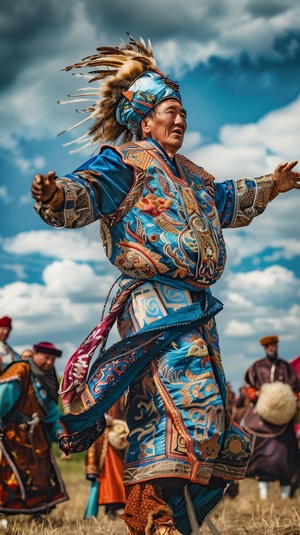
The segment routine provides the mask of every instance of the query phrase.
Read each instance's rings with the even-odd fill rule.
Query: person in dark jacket
[[[279,338],[275,334],[261,338],[260,342],[265,350],[265,358],[258,360],[247,370],[244,378],[248,397],[251,401],[251,405],[245,415],[244,420],[244,428],[252,434],[253,440],[253,450],[247,470],[247,476],[259,480],[259,491],[261,499],[267,499],[269,482],[278,480],[281,488],[281,497],[284,499],[289,497],[291,492],[291,482],[298,460],[299,454],[293,419],[300,394],[300,380],[291,364],[278,356],[278,346]]]

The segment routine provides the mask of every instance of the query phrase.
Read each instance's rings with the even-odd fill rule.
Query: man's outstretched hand
[[[276,168],[273,175],[273,179],[277,189],[279,193],[288,191],[292,189],[300,189],[300,172],[293,172],[292,169],[297,165],[298,161],[295,160],[289,163],[287,162],[279,164]]]
[[[54,171],[49,171],[47,175],[37,174],[35,175],[31,185],[31,194],[33,198],[40,202],[47,202],[54,194],[57,188],[56,187],[55,179],[56,175]]]

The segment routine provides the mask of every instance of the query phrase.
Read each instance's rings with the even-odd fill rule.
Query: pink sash
[[[134,281],[131,285],[121,292],[115,299],[108,314],[89,334],[69,359],[66,365],[61,382],[59,393],[61,397],[65,413],[71,413],[76,414],[84,410],[81,400],[81,395],[85,386],[90,363],[93,355],[97,347],[100,346],[100,351],[104,349],[109,333],[117,318],[124,308],[128,297],[132,290],[143,283],[143,281]]]

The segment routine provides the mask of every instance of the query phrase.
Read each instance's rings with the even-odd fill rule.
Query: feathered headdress
[[[87,145],[94,143],[109,142],[115,143],[122,135],[121,142],[129,141],[138,133],[142,119],[153,107],[166,98],[175,98],[181,102],[178,84],[162,74],[159,70],[154,58],[151,44],[148,39],[148,48],[141,37],[139,43],[130,36],[130,42],[117,47],[99,47],[97,54],[85,58],[81,61],[62,70],[67,71],[80,68],[92,68],[88,75],[78,74],[88,79],[90,83],[98,82],[98,88],[93,91],[88,88],[79,89],[81,93],[69,96],[76,100],[58,101],[59,104],[88,101],[98,97],[97,102],[81,111],[90,114],[85,119],[61,133],[66,133],[89,119],[95,119],[94,123],[87,133],[75,140],[65,144],[65,146],[76,143]]]

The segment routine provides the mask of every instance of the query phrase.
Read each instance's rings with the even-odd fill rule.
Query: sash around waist
[[[101,435],[104,427],[100,421],[105,413],[124,392],[148,362],[162,349],[183,333],[205,324],[223,309],[223,304],[208,292],[203,292],[203,299],[183,306],[142,327],[138,332],[116,343],[106,350],[102,352],[92,365],[82,399],[85,410],[78,414],[67,414],[61,417],[60,421],[65,430],[65,434],[60,438],[60,448],[66,451],[82,451],[90,446],[90,440],[94,441],[97,437],[96,427],[98,427]],[[200,293],[196,292],[198,299]],[[72,442],[72,448],[68,442]],[[192,300],[196,298],[192,295]],[[188,293],[185,289],[184,293]]]

